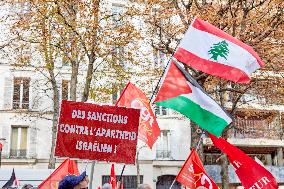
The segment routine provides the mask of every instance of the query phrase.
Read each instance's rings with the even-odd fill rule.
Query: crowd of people
[[[80,175],[79,176],[71,175],[65,176],[59,183],[58,189],[88,189],[89,181],[89,179],[86,173],[86,171],[85,171]],[[39,189],[30,184],[24,184],[21,189]],[[142,184],[138,186],[137,189],[152,189],[150,185],[146,184]],[[111,184],[110,183],[106,183],[100,188],[103,189],[113,189]],[[118,181],[115,189],[121,189],[121,183],[122,182]],[[9,188],[4,188],[7,189],[14,189],[14,187],[7,187]]]
[[[80,175],[78,176],[73,175],[69,175],[64,177],[63,180],[60,181],[58,189],[88,189],[89,181],[89,179],[85,171]],[[138,186],[138,189],[152,189],[150,185],[146,184],[142,184]],[[100,188],[105,189],[113,189],[111,184],[110,183],[106,183]],[[121,188],[121,184],[120,181],[118,181],[115,189],[119,189]]]

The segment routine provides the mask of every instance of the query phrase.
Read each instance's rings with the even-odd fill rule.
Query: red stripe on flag
[[[230,35],[221,30],[207,22],[204,21],[198,18],[196,18],[193,23],[192,26],[197,29],[214,35],[227,40],[239,46],[248,51],[251,55],[255,57],[260,67],[262,67],[264,66],[264,62],[262,61],[258,55],[253,49],[252,47],[244,43]]]
[[[250,82],[250,78],[246,73],[239,69],[226,65],[207,60],[201,58],[187,51],[182,48],[177,48],[179,49],[175,52],[174,57],[180,61],[196,69],[211,75],[213,75],[224,78],[225,79],[231,80],[238,83],[248,83]]]
[[[174,63],[175,62],[171,62],[169,66],[168,72],[166,74],[159,91],[154,102],[158,102],[172,98],[176,97],[180,95],[185,94],[192,93],[192,91],[188,84],[186,79],[183,74],[176,66]]]

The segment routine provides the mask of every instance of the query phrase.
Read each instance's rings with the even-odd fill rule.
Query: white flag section
[[[178,60],[200,71],[239,83],[249,83],[251,73],[265,65],[264,64],[257,54],[252,48],[226,33],[210,24],[200,19],[196,18],[190,26],[180,44],[174,56]]]

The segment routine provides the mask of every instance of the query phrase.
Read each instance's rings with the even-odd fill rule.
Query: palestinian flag
[[[176,59],[196,69],[211,75],[214,75],[229,80],[239,83],[250,83],[250,75],[256,70],[264,66],[264,63],[250,45],[247,45],[212,25],[200,19],[196,18],[192,23],[187,31],[174,55]]]
[[[226,126],[232,122],[232,120],[222,108],[210,97],[209,97],[197,83],[196,81],[190,78],[191,82],[190,80],[185,78],[185,76],[175,64],[174,62],[171,62],[165,74],[164,80],[154,102],[159,106],[172,109],[177,111],[184,115],[190,119],[204,129],[216,136],[220,136],[223,130]]]

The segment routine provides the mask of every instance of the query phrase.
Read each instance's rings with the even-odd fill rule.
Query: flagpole
[[[202,132],[197,145],[196,148],[196,152],[198,150],[201,144],[202,140],[203,139],[205,135],[205,132],[202,128]]]
[[[171,189],[176,181],[176,178],[175,178],[171,185],[169,189]]]
[[[175,47],[174,52],[171,56],[168,62],[167,63],[167,64],[164,70],[163,71],[163,72],[154,90],[150,99],[150,103],[151,102],[159,85],[164,74],[166,70],[169,65],[169,64],[171,61],[175,52],[176,52],[176,50],[180,43],[183,38],[182,38],[180,39],[179,39],[176,46]],[[195,16],[189,26],[190,28],[194,22],[196,18]],[[184,34],[185,35],[188,29],[187,29]]]
[[[84,170],[86,171],[89,161],[88,159],[86,162],[85,169]]]
[[[92,189],[93,183],[92,185],[94,172],[94,167],[96,163],[96,161],[92,161],[91,168],[90,178],[89,189]]]
[[[124,164],[120,175],[119,180],[120,182],[122,180],[122,176],[126,165]]]
[[[122,184],[123,184],[122,181],[123,183],[122,179],[122,175],[123,177],[124,170],[126,166],[124,163],[122,170],[118,181],[120,182],[119,188],[117,189],[120,189]]]
[[[176,46],[175,45],[174,54],[173,52],[167,63],[163,71],[162,75],[161,75],[157,84],[155,87],[155,88],[150,99],[150,104],[151,102],[152,101],[155,94],[157,90],[164,75],[166,71],[169,66],[172,59],[176,50],[180,43],[181,39],[179,39]]]

